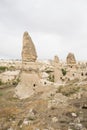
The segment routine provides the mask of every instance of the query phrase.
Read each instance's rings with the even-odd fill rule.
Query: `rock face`
[[[16,96],[20,98],[21,99],[27,98],[33,95],[36,91],[39,85],[39,79],[40,81],[38,74],[34,72],[29,72],[31,73],[23,71],[22,72],[20,76],[20,81],[17,87],[16,88]]]
[[[74,54],[73,53],[69,53],[66,59],[68,65],[69,64],[76,64],[76,60]]]
[[[22,57],[22,70],[20,76],[20,81],[16,88],[16,93],[15,91],[16,96],[20,98],[20,99],[27,98],[34,94],[34,92],[35,94],[37,89],[40,85],[40,79],[38,69],[38,64],[35,62],[37,58],[37,56],[36,52],[35,47],[30,37],[27,32],[25,32],[23,38],[23,42]]]
[[[25,62],[35,62],[37,58],[37,55],[35,47],[33,42],[31,38],[28,33],[29,32],[24,32],[23,38],[23,42],[22,55],[22,61]]]

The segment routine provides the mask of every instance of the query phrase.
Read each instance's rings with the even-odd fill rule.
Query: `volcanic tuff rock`
[[[37,58],[37,56],[36,52],[35,47],[30,36],[29,36],[27,32],[25,32],[23,36],[23,42],[22,57],[22,70],[20,74],[20,81],[15,90],[16,90],[15,92],[16,96],[20,98],[21,99],[29,97],[35,93],[36,92],[36,88],[40,86],[40,80],[38,70],[38,64],[35,62]]]
[[[68,65],[69,64],[76,64],[76,60],[74,54],[73,53],[69,53],[66,59]]]
[[[56,54],[54,57],[54,62],[59,63],[59,58]]]
[[[33,42],[31,38],[28,33],[29,32],[24,32],[23,38],[23,42],[22,55],[22,61],[25,62],[35,62],[37,58],[37,55],[35,47]]]

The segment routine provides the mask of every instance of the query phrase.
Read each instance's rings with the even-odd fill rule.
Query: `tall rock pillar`
[[[40,87],[40,79],[38,69],[38,63],[36,62],[37,56],[36,50],[33,42],[31,38],[28,33],[29,32],[25,32],[23,36],[23,40],[22,55],[22,71],[20,75],[20,81],[17,87],[16,88],[16,94],[20,99],[24,98],[28,98],[29,97],[35,93],[38,87]]]
[[[37,55],[35,47],[33,42],[31,38],[28,33],[29,32],[24,32],[23,38],[23,42],[22,55],[22,62],[35,62],[37,58]]]

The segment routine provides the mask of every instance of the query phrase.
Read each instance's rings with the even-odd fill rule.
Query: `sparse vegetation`
[[[47,69],[46,67],[45,72],[49,74],[54,71],[48,68]]]
[[[48,78],[48,79],[50,82],[54,82],[54,75],[52,75],[50,74]]]
[[[35,121],[35,117],[31,116],[29,116],[28,119],[29,120],[33,121],[34,119]]]
[[[59,87],[57,92],[61,93],[66,96],[69,96],[78,92],[79,92],[80,88],[81,87],[69,86],[61,86]]]
[[[15,86],[17,86],[20,80],[19,79],[18,77],[17,79],[13,80],[12,84]]]
[[[0,85],[3,85],[3,83],[0,79]]]
[[[14,66],[10,66],[9,69],[11,71],[15,70],[15,67]]]
[[[7,70],[9,68],[5,66],[0,66],[0,73],[1,73]]]
[[[63,76],[65,76],[67,72],[66,69],[61,68],[63,69],[61,69]]]
[[[75,84],[79,82],[79,79],[77,78],[73,79],[75,80],[70,80],[65,83],[69,83],[67,84],[71,86],[74,84]]]
[[[1,94],[0,92],[0,96],[3,96],[2,92]]]

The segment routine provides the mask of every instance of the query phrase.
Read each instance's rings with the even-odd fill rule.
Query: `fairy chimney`
[[[54,57],[54,61],[55,63],[59,63],[59,58],[56,54]]]
[[[69,64],[76,64],[76,60],[74,54],[73,53],[69,53],[66,59],[68,65]]]
[[[25,62],[35,62],[37,58],[37,55],[35,47],[33,42],[31,38],[28,33],[29,32],[24,32],[23,38],[23,42],[22,55],[22,61]]]
[[[23,41],[22,56],[22,70],[20,74],[20,81],[15,90],[15,95],[21,99],[30,97],[32,95],[37,92],[37,87],[38,89],[41,85],[40,84],[40,79],[38,69],[38,64],[39,63],[35,62],[37,58],[36,50],[33,42],[32,41],[31,37],[29,36],[28,32],[25,32],[23,36]]]

